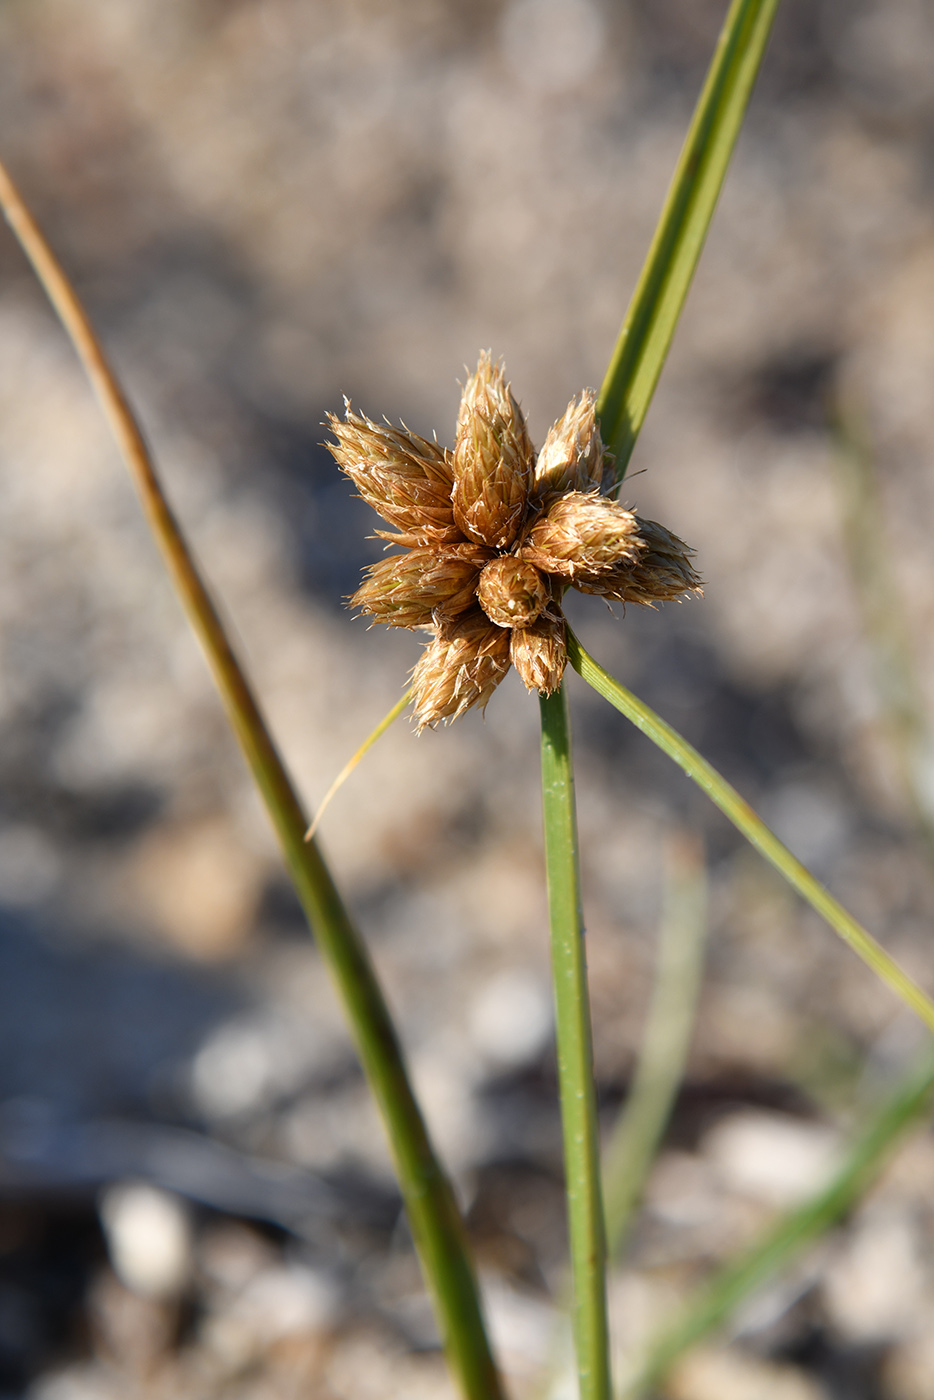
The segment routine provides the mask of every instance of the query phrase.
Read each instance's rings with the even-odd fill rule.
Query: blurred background
[[[582,385],[600,386],[726,7],[708,0],[173,0],[9,0],[0,10],[1,153],[71,273],[139,410],[174,500],[237,635],[284,751],[311,804],[398,695],[421,642],[354,621],[343,602],[377,549],[375,521],[322,449],[322,418],[342,401],[451,443],[459,383],[484,347],[503,357],[537,442]],[[377,1124],[335,1002],[213,692],[85,381],[11,237],[0,238],[0,1396],[84,1400],[119,1397],[441,1397],[450,1395]],[[696,546],[705,599],[621,618],[575,594],[573,620],[589,650],[694,741],[928,989],[934,988],[933,744],[934,623],[934,10],[922,0],[785,0],[693,290],[622,497]],[[608,1126],[626,1093],[642,1031],[672,841],[702,834],[709,869],[711,930],[688,1076],[611,1300],[618,1348],[631,1351],[688,1287],[817,1183],[868,1101],[908,1066],[924,1040],[916,1024],[661,756],[571,676],[598,1073]],[[384,975],[432,1125],[466,1206],[510,1385],[522,1397],[562,1358],[563,1210],[540,831],[536,705],[512,674],[481,716],[418,737],[398,722],[326,815],[322,839]],[[923,1400],[934,1395],[934,1141],[922,1132],[844,1225],[668,1382],[675,1400]],[[861,464],[830,426],[839,403],[873,452]]]

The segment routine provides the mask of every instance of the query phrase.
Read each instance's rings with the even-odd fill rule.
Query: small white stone
[[[789,1206],[805,1199],[825,1183],[837,1162],[837,1141],[832,1131],[820,1125],[794,1120],[786,1116],[758,1111],[742,1111],[720,1121],[706,1134],[702,1146],[702,1154],[718,1171],[726,1185],[775,1206]]]
[[[284,1337],[319,1331],[331,1322],[337,1310],[337,1299],[333,1283],[322,1273],[297,1264],[269,1267],[255,1276],[239,1295],[229,1314],[260,1343],[267,1344]]]
[[[191,1070],[191,1088],[193,1097],[199,1109],[213,1119],[234,1116],[257,1108],[267,1096],[272,1076],[271,1053],[268,1037],[260,1026],[247,1022],[235,1022],[223,1026],[213,1033],[196,1055]]]
[[[321,1044],[312,1027],[305,1026],[297,1016],[259,1013],[236,1018],[218,1027],[207,1039],[198,1051],[191,1066],[189,1084],[192,1097],[199,1110],[211,1118],[222,1119],[256,1111],[280,1095],[295,1091],[302,1085],[314,1065],[320,1061]]]
[[[468,1011],[468,1032],[475,1048],[498,1068],[516,1068],[529,1062],[543,1049],[552,1029],[552,1005],[549,991],[534,977],[519,970],[507,970],[497,974],[479,991]]]
[[[503,1353],[508,1362],[545,1366],[556,1353],[570,1352],[571,1338],[566,1320],[548,1304],[511,1288],[503,1279],[494,1276],[483,1280],[483,1300],[492,1342],[496,1350]]]
[[[191,1227],[187,1208],[177,1196],[143,1183],[125,1183],[109,1187],[102,1195],[99,1210],[113,1268],[126,1287],[136,1294],[151,1298],[166,1298],[179,1294],[185,1286],[190,1272],[191,1250]]]
[[[417,1095],[442,1156],[456,1173],[466,1165],[480,1159],[487,1143],[487,1133],[472,1090],[473,1086],[468,1064],[454,1054],[440,1052],[436,1044],[420,1048],[411,1058],[411,1067]]]
[[[907,1336],[930,1325],[930,1296],[927,1291],[928,1282],[918,1250],[918,1233],[907,1211],[889,1208],[865,1213],[827,1272],[824,1284],[825,1306],[835,1326],[844,1337],[861,1343],[876,1342]]]
[[[685,1152],[670,1150],[659,1154],[646,1189],[646,1203],[654,1216],[677,1228],[691,1228],[705,1223],[717,1211],[722,1195],[716,1172],[706,1160]]]
[[[103,1367],[93,1364],[72,1367],[39,1377],[26,1392],[27,1400],[120,1400],[122,1390],[117,1377],[104,1371]]]
[[[697,1348],[677,1364],[666,1384],[666,1394],[673,1400],[827,1400],[826,1393],[817,1381],[796,1367],[779,1364],[735,1351],[710,1348]]]
[[[845,847],[849,834],[849,823],[842,805],[832,795],[808,784],[796,782],[786,784],[765,803],[766,818],[769,824],[794,853],[805,863],[818,863],[830,860]]]

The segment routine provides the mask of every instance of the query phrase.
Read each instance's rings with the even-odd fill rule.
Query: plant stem
[[[590,1011],[581,902],[578,845],[569,720],[564,686],[550,696],[540,696],[542,732],[542,771],[544,830],[556,1013],[558,1071],[561,1104],[573,1292],[573,1317],[581,1400],[610,1400],[611,1390],[606,1292],[606,1246],[599,1163],[599,1144]]]
[[[575,670],[675,762],[704,791],[734,825],[804,899],[809,903],[882,981],[932,1030],[934,1030],[934,1003],[915,982],[856,919],[839,903],[783,844],[728,781],[679,734],[644,703],[609,675],[585,650],[568,627],[568,657]]]
[[[622,480],[657,383],[696,268],[771,31],[778,0],[733,0],[724,23],[640,278],[632,298],[598,398],[597,413],[604,439],[616,454],[618,479]]]
[[[707,882],[701,843],[683,836],[671,847],[669,871],[659,935],[656,971],[639,1058],[625,1106],[604,1153],[603,1173],[608,1245],[611,1257],[621,1253],[632,1216],[637,1208],[681,1082],[695,1022],[707,928]]]
[[[448,1178],[436,1154],[410,1084],[403,1051],[365,944],[350,918],[318,847],[304,839],[309,824],[244,672],[230,644],[222,622],[161,487],[152,458],[135,417],[70,282],[7,174],[0,164],[0,205],[69,335],[89,377],[134,483],[173,583],[206,656],[229,719],[270,816],[301,904],[344,1004],[361,1062],[385,1124],[412,1232],[433,1299],[450,1366],[468,1400],[495,1400],[503,1394],[486,1335],[478,1292],[463,1225]]]
[[[934,1081],[934,1063],[929,1055],[913,1069],[850,1150],[842,1166],[825,1188],[798,1208],[779,1219],[744,1256],[721,1269],[688,1301],[679,1318],[652,1341],[636,1378],[624,1386],[622,1395],[632,1400],[654,1390],[678,1357],[728,1318],[732,1311],[753,1292],[845,1214],[876,1178],[905,1134],[930,1107]]]

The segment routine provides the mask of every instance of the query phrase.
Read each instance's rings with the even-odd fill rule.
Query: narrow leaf
[[[409,688],[377,725],[340,771],[326,792],[308,829],[305,838],[306,842],[313,839],[325,812],[334,797],[353,772],[369,750],[382,736],[402,713],[412,697],[413,692]]]
[[[646,705],[607,673],[583,648],[568,628],[568,655],[574,670],[681,767],[750,842],[850,946],[867,965],[930,1029],[934,1031],[934,1003],[904,970],[792,854],[729,783],[688,742]]]
[[[823,1190],[801,1206],[781,1218],[750,1251],[717,1272],[685,1306],[678,1318],[666,1327],[651,1344],[636,1377],[624,1386],[623,1395],[629,1400],[652,1393],[676,1360],[690,1347],[728,1320],[729,1316],[749,1295],[781,1270],[810,1243],[819,1238],[855,1204],[881,1172],[900,1141],[930,1108],[934,1082],[934,1062],[929,1055],[910,1073],[853,1146],[841,1168]]]
[[[778,0],[732,0],[684,145],[652,244],[628,311],[598,398],[597,411],[603,437],[616,455],[619,481],[624,476],[637,436],[642,426],[686,298],[768,40]]]

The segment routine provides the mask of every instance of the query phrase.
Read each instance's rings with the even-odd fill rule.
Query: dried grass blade
[[[75,291],[4,168],[0,164],[0,206],[76,348],[130,472],[176,590],[208,660],[230,722],[268,810],[299,897],[322,954],[336,982],[366,1075],[383,1117],[415,1242],[436,1308],[449,1362],[464,1394],[472,1400],[499,1400],[502,1390],[485,1331],[478,1291],[462,1222],[449,1181],[437,1157],[410,1084],[402,1048],[365,944],[346,910],[316,843],[304,841],[307,819],[217,611],[161,487],[153,461],[136,420]]]
[[[305,835],[306,842],[311,841],[314,837],[324,814],[334,797],[356,768],[369,750],[382,736],[402,713],[411,699],[413,691],[409,688],[377,725],[340,771],[326,792]]]

